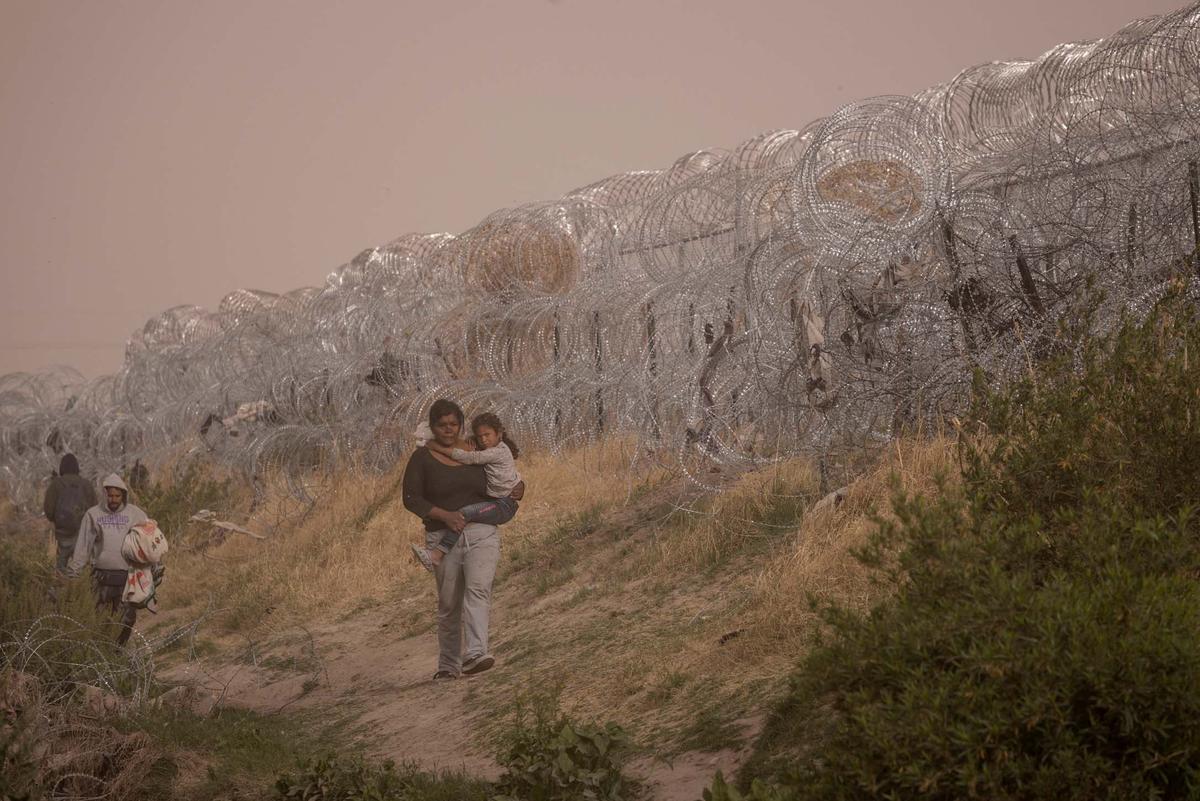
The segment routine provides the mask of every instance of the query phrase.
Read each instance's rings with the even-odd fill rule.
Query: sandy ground
[[[432,682],[437,643],[432,632],[400,637],[391,632],[394,624],[378,613],[306,629],[294,629],[275,646],[248,648],[236,663],[211,658],[182,663],[164,670],[162,678],[196,687],[201,710],[218,704],[267,712],[310,710],[343,717],[375,757],[415,762],[427,769],[462,769],[469,774],[494,779],[501,771],[491,752],[480,746],[476,731],[483,713],[471,700],[482,684],[502,677],[506,667],[501,661],[490,672],[453,681]],[[730,776],[746,753],[727,750],[714,753],[685,753],[667,761],[645,756],[630,762],[627,772],[647,784],[647,798],[657,801],[697,801],[717,769]],[[742,720],[750,739],[762,723],[758,718]]]

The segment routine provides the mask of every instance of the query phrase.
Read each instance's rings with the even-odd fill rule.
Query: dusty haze
[[[410,231],[463,231],[497,208],[554,197],[619,171],[667,167],[679,154],[706,147],[726,148],[767,129],[800,127],[847,102],[877,94],[911,93],[953,77],[962,68],[985,61],[1036,56],[1058,42],[1104,36],[1134,18],[1173,10],[1177,1],[1055,0],[869,2],[581,0],[438,3],[216,0],[202,2],[0,0],[0,265],[5,279],[0,301],[0,373],[66,364],[91,377],[118,368],[127,336],[157,312],[178,304],[214,305],[237,286],[280,292],[315,283],[361,250]]]

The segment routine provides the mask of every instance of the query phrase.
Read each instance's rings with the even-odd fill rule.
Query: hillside
[[[175,523],[168,608],[132,650],[113,649],[110,624],[93,612],[81,582],[57,587],[48,599],[46,556],[34,554],[34,521],[7,515],[0,583],[4,772],[26,782],[4,792],[52,784],[58,797],[243,798],[276,797],[405,801],[571,798],[563,783],[606,788],[608,798],[632,798],[607,749],[629,737],[633,759],[624,768],[650,798],[761,801],[857,799],[1107,799],[1192,797],[1200,767],[1200,536],[1196,472],[1200,467],[1199,325],[1187,284],[1106,337],[1044,354],[1023,380],[997,388],[978,371],[969,416],[952,420],[954,438],[904,438],[854,464],[824,463],[824,476],[848,479],[842,504],[824,503],[817,472],[800,460],[782,460],[751,472],[708,471],[702,479],[654,470],[631,475],[628,443],[614,439],[558,456],[532,454],[523,468],[533,493],[508,531],[494,603],[493,641],[498,667],[472,678],[434,685],[431,579],[408,558],[417,525],[395,498],[399,475],[359,471],[307,486],[315,504],[279,500],[250,510],[248,494],[217,478],[185,470],[146,491],[145,502],[165,522],[206,497],[254,533],[214,533],[213,523]]]
[[[498,667],[478,677],[434,685],[434,590],[431,578],[412,561],[407,544],[418,541],[419,521],[400,506],[397,484],[402,471],[343,475],[313,491],[313,506],[281,501],[249,513],[246,492],[185,472],[179,484],[146,500],[183,506],[206,493],[263,540],[189,521],[175,532],[161,615],[142,622],[143,648],[156,649],[159,680],[187,687],[192,709],[209,717],[240,709],[336,724],[338,741],[377,757],[492,779],[517,706],[556,702],[575,720],[618,723],[632,735],[636,752],[629,772],[648,781],[653,799],[696,799],[716,770],[735,771],[814,634],[817,620],[805,600],[809,592],[864,608],[874,592],[862,568],[848,555],[872,527],[865,515],[887,498],[888,476],[896,471],[910,490],[928,489],[933,471],[949,464],[948,443],[907,441],[885,452],[867,475],[851,484],[838,508],[812,509],[820,498],[819,481],[806,463],[790,459],[752,472],[705,473],[706,488],[665,470],[628,475],[629,443],[611,440],[557,456],[535,453],[521,459],[530,491],[518,517],[504,531],[502,560],[494,591],[492,639]],[[192,768],[181,773],[180,797],[188,797],[188,777],[211,791],[202,766],[212,757],[197,751]]]
[[[576,718],[617,722],[631,732],[644,755],[639,770],[665,784],[660,798],[695,797],[716,768],[732,769],[795,661],[812,639],[814,618],[803,599],[809,591],[864,604],[871,589],[847,551],[863,542],[868,507],[884,498],[887,473],[905,469],[910,487],[927,486],[931,463],[944,464],[945,445],[907,445],[889,454],[874,475],[853,485],[841,509],[810,513],[820,494],[809,466],[794,460],[742,475],[709,474],[706,478],[722,488],[711,494],[667,473],[620,478],[627,456],[619,441],[557,457],[533,455],[522,466],[532,492],[518,517],[504,532],[502,565],[495,585],[492,632],[498,667],[480,677],[434,686],[433,581],[410,560],[407,544],[418,541],[419,524],[398,503],[395,474],[372,483],[353,476],[316,497],[328,497],[294,528],[279,527],[267,543],[234,539],[195,560],[190,556],[175,563],[181,586],[214,560],[257,559],[269,621],[211,640],[216,632],[198,632],[204,658],[174,665],[168,675],[194,681],[227,703],[269,712],[284,707],[336,711],[368,735],[371,753],[432,767],[459,767],[490,777],[498,772],[494,758],[515,701],[553,692]],[[171,625],[196,614],[194,608],[171,613]]]

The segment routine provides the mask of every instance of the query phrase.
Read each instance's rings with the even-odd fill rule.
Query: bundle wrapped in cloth
[[[418,447],[422,447],[428,442],[433,440],[434,436],[431,428],[428,422],[423,421],[417,427],[412,434]]]
[[[168,550],[167,540],[154,520],[147,520],[133,526],[124,538],[122,545],[122,555],[131,566],[122,596],[124,602],[136,607],[145,608],[153,613],[157,612],[156,591],[165,571],[163,560]]]

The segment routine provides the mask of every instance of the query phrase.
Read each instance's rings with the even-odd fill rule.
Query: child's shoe
[[[410,546],[415,559],[430,573],[434,573],[435,569],[433,562],[425,548],[414,545]]]

